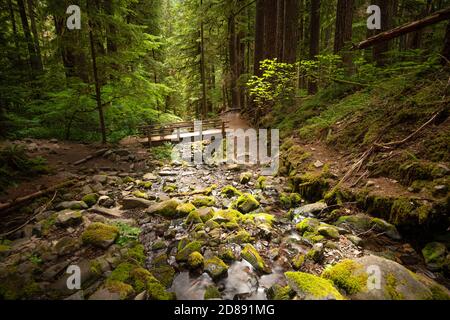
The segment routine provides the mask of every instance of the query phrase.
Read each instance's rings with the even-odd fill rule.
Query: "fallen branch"
[[[19,226],[7,232],[0,234],[0,238],[2,238],[14,233],[21,229],[31,222],[35,217],[45,211],[55,198],[57,194],[57,192],[56,190],[52,198],[44,205],[41,208],[38,212],[31,217],[25,222]]]
[[[416,31],[428,26],[445,20],[450,19],[450,6],[448,8],[435,12],[429,16],[419,20],[414,21],[392,29],[378,34],[363,41],[357,44],[353,45],[353,49],[364,49],[372,46],[378,43],[387,41],[400,36],[411,32]]]
[[[100,156],[105,153],[109,149],[101,149],[84,158],[73,163],[74,166],[79,165],[88,161],[92,159]]]
[[[41,190],[23,197],[17,198],[10,202],[2,204],[0,204],[0,212],[5,211],[23,203],[45,195],[49,193],[57,191],[59,189],[70,186],[76,183],[78,181],[74,180],[70,180],[43,190]]]

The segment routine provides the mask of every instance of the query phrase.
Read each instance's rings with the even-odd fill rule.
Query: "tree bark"
[[[233,15],[228,18],[228,29],[229,45],[230,67],[230,80],[232,107],[234,109],[240,109],[240,92],[238,84],[239,67],[238,56],[238,50],[236,28],[234,15]]]
[[[316,56],[319,54],[320,36],[320,0],[311,0],[310,23],[310,47],[309,58],[312,60],[317,60]],[[318,88],[317,84],[315,80],[309,79],[308,84],[308,94],[314,94],[317,92]]]
[[[39,64],[38,62],[36,53],[31,34],[30,28],[28,22],[25,6],[24,2],[23,0],[19,0],[17,1],[24,34],[27,44],[29,56],[29,60],[32,73],[32,77],[34,77],[39,71]]]
[[[352,38],[352,30],[353,12],[354,0],[338,0],[337,6],[336,19],[336,25],[334,45],[334,53],[339,53]]]
[[[443,58],[441,63],[445,65],[450,64],[450,20],[447,25],[446,30],[444,42],[444,45],[442,53]]]
[[[200,43],[201,59],[200,63],[201,73],[202,97],[201,103],[202,113],[203,117],[206,118],[208,110],[207,109],[206,83],[206,73],[205,52],[204,27],[204,25],[202,17],[200,17]],[[200,3],[201,9],[203,6],[203,0],[201,0]]]
[[[12,0],[8,0],[8,7],[11,23],[13,32],[15,47],[17,51],[17,60],[20,61],[20,53],[17,28],[15,17],[14,10],[12,3]]]
[[[276,56],[279,62],[284,61],[283,55],[284,53],[284,37],[285,15],[285,0],[277,0],[276,19]]]
[[[295,63],[297,55],[298,40],[299,28],[299,0],[285,0],[285,12],[284,35],[283,39],[284,45],[283,61],[287,63]]]
[[[254,61],[254,75],[261,76],[260,62],[264,59],[264,24],[265,26],[264,20],[265,16],[264,9],[264,0],[257,0],[256,3],[255,26],[255,38]]]
[[[33,5],[33,0],[27,0],[28,9],[31,25],[31,29],[33,36],[33,42],[36,54],[36,60],[37,66],[36,64],[37,69],[41,72],[43,71],[43,67],[41,51],[39,41],[39,35],[37,29],[35,15],[33,10],[34,4]]]
[[[97,63],[96,58],[96,47],[93,33],[94,25],[89,18],[89,34],[90,46],[92,62],[93,73],[95,84],[95,88],[97,107],[99,115],[101,135],[102,135],[102,144],[106,144],[107,139],[106,138],[106,133],[105,122],[104,118],[103,107],[101,99],[101,94],[100,83],[98,75]],[[87,1],[87,10],[89,14],[89,1]]]
[[[266,0],[264,3],[264,49],[265,47],[264,54],[264,59],[272,59],[277,58],[277,0]]]
[[[379,6],[381,10],[381,30],[378,31],[378,33],[382,33],[392,28],[392,22],[393,18],[392,11],[392,0],[376,0],[375,4]],[[389,50],[390,46],[389,41],[386,41],[375,44],[373,48],[373,58],[375,62],[376,62],[378,66],[382,66],[386,64],[387,60],[387,56],[386,55]]]

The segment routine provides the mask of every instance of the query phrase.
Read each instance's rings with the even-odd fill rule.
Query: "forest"
[[[444,300],[450,299],[450,0],[38,0],[0,0],[0,277],[0,300]],[[267,148],[277,170],[267,175],[267,163],[239,161],[261,157],[261,149]],[[268,130],[273,136],[254,149],[250,146]],[[234,142],[243,141],[243,154],[235,157]],[[201,163],[190,161],[200,152]]]

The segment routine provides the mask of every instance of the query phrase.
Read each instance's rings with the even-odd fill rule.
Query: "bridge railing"
[[[182,133],[194,133],[194,130],[196,130],[194,121],[186,121],[182,122],[178,122],[160,125],[151,125],[143,126],[139,127],[139,132],[147,138],[147,143],[150,144],[154,141],[166,141],[175,139],[176,141],[180,141]],[[201,125],[201,130],[204,131],[214,129],[221,129],[222,135],[226,135],[226,130],[229,126],[229,122],[218,119],[208,119],[206,120],[202,120]],[[176,137],[172,137],[175,133]],[[171,139],[165,138],[167,137],[171,137]],[[200,131],[199,134],[203,134]]]

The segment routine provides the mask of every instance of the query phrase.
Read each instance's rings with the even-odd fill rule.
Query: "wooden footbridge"
[[[211,119],[199,121],[188,121],[157,125],[140,126],[139,130],[144,139],[142,142],[151,145],[166,142],[178,142],[185,138],[202,137],[206,139],[210,136],[221,134],[224,137],[229,127],[229,121],[218,118],[216,119]]]

